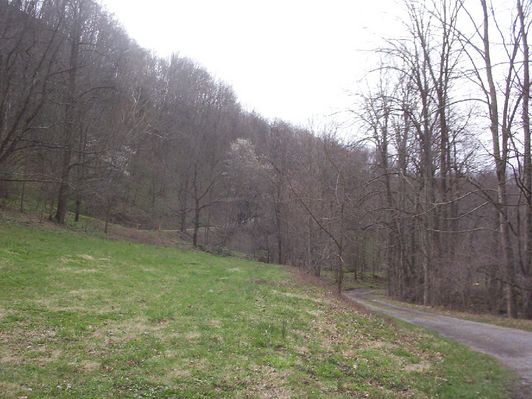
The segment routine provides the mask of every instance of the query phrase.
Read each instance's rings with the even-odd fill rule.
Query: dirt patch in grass
[[[100,270],[92,268],[86,269],[76,269],[65,267],[64,268],[60,268],[56,270],[59,272],[63,272],[77,274],[87,274],[96,273],[100,272]]]
[[[166,374],[166,379],[170,381],[186,379],[190,378],[192,376],[192,372],[188,369],[172,368],[169,373]]]
[[[190,342],[193,342],[198,340],[201,338],[202,334],[198,332],[190,332],[186,334],[185,335],[185,339]]]
[[[93,372],[100,369],[102,365],[100,364],[102,363],[95,361],[85,360],[80,363],[80,369],[85,372]]]
[[[95,296],[99,296],[97,295],[103,296],[108,294],[110,290],[98,288],[99,289],[93,288],[78,288],[80,289],[69,290],[68,293],[69,296],[74,297],[81,300],[86,300],[90,299]]]
[[[23,357],[12,349],[5,347],[0,354],[0,364],[5,365],[21,365],[23,362]]]
[[[92,256],[87,254],[81,254],[77,256],[77,257],[87,261],[93,261],[97,260]]]
[[[210,320],[208,324],[210,327],[215,328],[217,329],[222,327],[222,324],[220,320],[212,319],[214,320]]]
[[[398,348],[398,346],[392,343],[384,341],[364,340],[363,346],[361,346],[365,349],[374,350],[376,350],[389,353],[393,352],[394,349]]]
[[[423,362],[406,365],[403,369],[408,372],[424,372],[428,370],[432,367],[431,363],[427,361],[423,361]]]
[[[324,312],[323,310],[313,309],[309,309],[305,311],[307,312],[306,313],[313,317],[317,318],[322,316]]]
[[[34,364],[42,366],[53,362],[62,357],[63,351],[54,347],[57,342],[56,334],[53,330],[32,331],[28,328],[18,327],[11,333],[0,332],[0,364],[8,365],[15,365]]]
[[[157,323],[151,323],[148,319],[140,317],[134,317],[136,318],[118,321],[110,321],[92,333],[91,336],[97,339],[104,340],[108,343],[125,342],[147,336],[159,338],[167,338],[173,333],[167,330],[168,325],[168,321],[160,321]]]
[[[275,290],[272,290],[275,294],[280,295],[291,298],[309,301],[319,304],[326,304],[331,303],[328,299],[321,297],[312,297],[307,295],[288,292],[283,292]]]
[[[245,394],[246,398],[275,399],[288,399],[292,397],[292,393],[288,386],[288,372],[280,372],[274,368],[269,366],[258,366],[253,369],[256,377],[250,384],[247,389]]]
[[[32,300],[34,304],[51,312],[73,312],[83,314],[91,314],[100,315],[114,313],[119,308],[119,304],[97,302],[93,304],[89,305],[90,301],[96,297],[103,297],[108,295],[109,290],[99,289],[78,289],[76,290],[71,290],[61,296],[51,296],[47,298],[40,298]]]
[[[23,391],[22,387],[16,384],[8,382],[2,381],[0,381],[0,393],[6,398],[18,398],[23,397],[22,393]]]
[[[46,346],[42,346],[32,350],[27,353],[27,357],[30,359],[32,364],[34,362],[40,366],[44,366],[50,363],[57,361],[63,357],[64,355],[63,351],[59,349],[51,349]]]

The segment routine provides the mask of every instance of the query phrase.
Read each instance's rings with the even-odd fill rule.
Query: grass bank
[[[103,239],[61,229],[46,229],[4,221],[0,227],[0,396],[7,398],[220,398],[507,398],[512,375],[492,359],[418,329],[410,328],[357,312],[321,288],[300,282],[286,268],[261,264],[239,259]]]

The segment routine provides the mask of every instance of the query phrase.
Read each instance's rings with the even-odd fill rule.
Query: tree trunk
[[[200,214],[201,210],[198,201],[196,201],[195,204],[194,214],[193,229],[193,246],[196,247],[198,246],[198,234],[200,227]]]
[[[24,213],[25,192],[26,187],[26,183],[24,180],[22,183],[20,198],[20,213]]]
[[[79,57],[81,30],[81,10],[78,8],[72,31],[68,78],[68,82],[65,99],[65,111],[63,131],[63,149],[60,182],[58,197],[57,211],[55,215],[55,221],[60,224],[64,224],[67,212],[67,208],[70,188],[70,176],[72,152],[75,124],[76,96],[77,80]]]
[[[111,210],[111,205],[109,202],[106,207],[105,222],[104,229],[104,233],[107,234],[108,234],[110,218]]]
[[[341,252],[340,251],[338,258],[336,275],[337,285],[337,290],[339,294],[341,294],[343,285],[343,281],[344,273],[343,268],[344,270],[344,264]]]
[[[81,200],[78,195],[78,197],[76,199],[75,216],[75,222],[78,223],[80,219],[81,204]]]
[[[523,55],[523,67],[522,96],[522,113],[524,153],[524,159],[523,163],[524,169],[524,182],[526,205],[526,238],[525,242],[526,248],[526,255],[524,268],[525,280],[525,286],[523,291],[524,305],[524,316],[527,318],[532,318],[532,288],[530,280],[532,273],[532,166],[531,145],[529,108],[530,104],[530,63],[528,37],[528,30],[526,24],[522,1],[517,0],[517,7],[520,26]]]
[[[504,136],[510,133],[503,128],[502,149],[499,138],[499,115],[497,91],[493,75],[490,51],[489,26],[489,21],[488,6],[486,0],[480,0],[483,9],[484,27],[483,38],[485,69],[488,82],[488,94],[490,101],[489,107],[490,123],[490,130],[492,135],[493,155],[495,159],[495,163],[497,179],[497,205],[499,217],[499,229],[501,237],[501,246],[504,264],[506,288],[505,292],[508,316],[513,318],[517,317],[516,301],[515,296],[515,274],[514,263],[515,261],[511,241],[508,216],[506,207],[508,203],[507,199],[506,182],[507,142],[507,137]]]

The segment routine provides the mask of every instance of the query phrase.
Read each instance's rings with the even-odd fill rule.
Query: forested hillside
[[[487,0],[406,0],[403,5],[404,36],[386,41],[374,52],[380,62],[369,76],[368,90],[359,94],[351,112],[354,122],[350,135],[338,135],[334,128],[315,131],[278,120],[271,121],[243,109],[231,87],[212,77],[204,68],[177,54],[165,60],[139,47],[106,11],[94,0],[0,0],[0,192],[4,205],[32,211],[63,225],[70,214],[77,221],[82,214],[135,228],[174,230],[189,237],[194,246],[239,250],[260,261],[296,265],[319,275],[324,270],[334,270],[339,290],[344,272],[384,274],[387,278],[389,295],[418,303],[478,309],[518,317],[532,318],[532,166],[530,144],[530,85],[528,36],[531,20],[531,3],[517,0],[498,8]]]

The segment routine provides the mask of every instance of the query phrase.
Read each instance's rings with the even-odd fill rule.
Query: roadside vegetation
[[[395,300],[385,295],[383,290],[376,290],[374,294],[391,303],[395,303],[412,308],[417,310],[443,314],[447,316],[485,323],[532,332],[532,320],[522,319],[512,319],[507,317],[486,313],[479,313],[472,310],[470,312],[451,309],[443,307],[433,307],[414,304],[407,302]]]
[[[209,397],[290,398],[508,398],[513,376],[492,359],[425,332],[360,312],[319,286],[304,282],[290,269],[229,257],[217,257],[202,253],[109,240],[47,225],[22,224],[3,219],[0,229],[0,391],[5,398],[204,398]]]
[[[343,290],[346,291],[357,289],[370,289],[382,291],[386,286],[386,279],[380,274],[368,272],[354,272],[350,270],[344,270],[343,277]],[[322,271],[321,276],[324,280],[333,284],[335,279],[335,272],[329,269]]]
[[[397,300],[386,295],[386,280],[383,276],[373,273],[358,273],[356,274],[351,271],[344,272],[344,291],[359,289],[368,289],[372,290],[374,296],[391,303],[395,303],[418,310],[447,315],[447,316],[485,323],[532,332],[532,320],[522,319],[513,319],[509,318],[504,315],[497,315],[479,311],[474,308],[467,310],[460,310],[442,306],[426,306],[409,302]],[[324,281],[334,282],[334,272],[327,270],[323,274]]]

